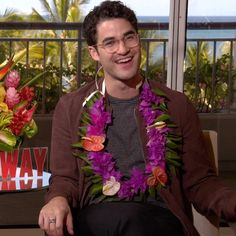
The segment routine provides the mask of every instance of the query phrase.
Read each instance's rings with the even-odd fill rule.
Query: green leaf
[[[178,145],[169,139],[167,139],[166,144],[167,147],[173,149],[177,149],[178,147]]]
[[[163,91],[158,88],[155,88],[153,91],[159,96],[166,97],[166,95]]]
[[[83,148],[82,143],[80,142],[76,142],[78,143],[72,144],[72,147],[79,148]]]
[[[91,167],[92,166],[86,166],[88,165],[84,166],[83,165],[82,169],[84,172],[86,176],[90,176],[93,175],[93,171]]]
[[[0,151],[8,151],[6,152],[14,150],[14,147],[10,146],[5,143],[4,144],[1,140],[0,143]]]
[[[80,155],[79,156],[82,158],[87,158],[87,154],[88,153],[82,152],[78,154]]]
[[[161,121],[165,121],[170,119],[170,115],[166,114],[163,114],[158,117],[157,118],[155,121],[156,122]]]
[[[149,187],[149,190],[148,190],[151,197],[154,198],[156,197],[156,191],[154,187]]]
[[[166,158],[171,159],[177,159],[175,160],[181,159],[176,153],[176,152],[168,150],[167,152],[166,150]]]
[[[156,186],[156,190],[159,192],[163,186],[164,186],[166,185],[159,184]]]
[[[179,135],[169,133],[167,136],[169,136],[167,137],[174,141],[182,141],[182,137],[178,136]]]
[[[31,79],[27,81],[24,82],[26,83],[21,84],[19,87],[19,89],[23,89],[24,87],[32,85],[36,81],[43,75],[47,73],[47,71],[45,71],[37,75]]]
[[[11,69],[15,67],[15,65],[19,62],[25,57],[26,57],[26,54],[27,52],[32,53],[42,53],[42,47],[40,47],[40,43],[37,43],[33,45],[28,48],[25,48],[18,52],[14,54],[13,60],[14,62],[11,67]]]
[[[25,134],[27,138],[31,138],[37,134],[38,132],[38,128],[34,120],[32,118],[31,122],[24,127],[23,131]]]
[[[172,165],[176,167],[180,167],[181,165],[181,163],[182,162],[171,159],[167,159],[166,161],[168,165]]]
[[[166,104],[165,103],[161,103],[160,106],[159,106],[161,110],[166,111],[168,110]]]
[[[83,114],[82,112],[82,118],[80,119],[84,120],[88,120],[89,122],[90,118],[89,113],[88,115],[85,111]]]
[[[87,131],[87,127],[85,126],[81,126],[83,127],[79,127],[78,135],[81,136],[86,136]]]
[[[0,140],[3,144],[4,143],[9,146],[14,147],[15,147],[16,143],[16,139],[15,135],[11,132],[7,130],[1,130],[0,133]]]
[[[91,164],[87,158],[87,155],[83,155],[82,153],[78,155],[79,158],[86,162],[86,163],[90,165]]]
[[[9,125],[10,124],[13,117],[13,113],[9,112],[0,112],[0,128],[2,129]]]
[[[172,128],[176,128],[177,126],[175,124],[171,123],[168,124],[167,122],[167,127]]]
[[[90,196],[94,196],[98,194],[101,194],[102,192],[102,185],[100,184],[93,184],[90,189],[89,194]]]
[[[95,184],[100,183],[101,185],[102,181],[102,177],[98,175],[93,175],[95,176],[91,176],[91,182]]]

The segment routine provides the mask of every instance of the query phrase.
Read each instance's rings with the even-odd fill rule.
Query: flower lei
[[[138,169],[134,167],[130,173],[130,177],[124,176],[122,174],[116,166],[116,163],[111,154],[104,150],[104,144],[106,140],[106,131],[107,125],[111,123],[111,113],[105,110],[105,101],[104,97],[100,91],[95,91],[85,102],[85,109],[87,112],[82,113],[81,125],[79,135],[81,140],[72,146],[80,148],[81,152],[77,155],[86,162],[83,168],[85,175],[91,180],[90,195],[105,198],[115,198],[131,200],[134,196],[138,196],[150,195],[155,197],[157,191],[167,183],[170,172],[175,172],[175,168],[180,167],[180,159],[178,155],[178,149],[181,138],[171,132],[175,125],[170,121],[170,117],[167,113],[167,107],[165,103],[166,95],[158,89],[152,90],[146,81],[142,86],[140,95],[139,110],[144,118],[148,141],[147,144],[148,155],[144,171]]]

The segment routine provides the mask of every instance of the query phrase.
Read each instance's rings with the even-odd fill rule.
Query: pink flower
[[[20,98],[20,97],[17,91],[14,87],[11,87],[7,89],[6,94],[6,104],[8,105],[9,109],[12,109],[18,102],[19,104]]]
[[[5,82],[6,89],[7,88],[12,87],[17,88],[20,82],[20,74],[15,70],[11,70],[13,71],[10,71],[6,77],[4,82]]]

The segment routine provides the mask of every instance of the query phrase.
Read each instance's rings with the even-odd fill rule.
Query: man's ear
[[[90,55],[91,56],[93,60],[98,61],[99,61],[99,55],[96,48],[92,46],[89,46],[88,48]]]

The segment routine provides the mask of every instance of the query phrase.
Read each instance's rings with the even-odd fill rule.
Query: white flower
[[[120,184],[118,181],[116,181],[115,177],[111,176],[109,180],[107,180],[103,186],[103,194],[107,196],[112,196],[116,194],[119,190],[121,185]]]
[[[167,124],[163,121],[158,121],[153,124],[149,126],[147,126],[147,129],[153,128],[154,127],[158,129],[161,129],[165,127],[166,125]]]

